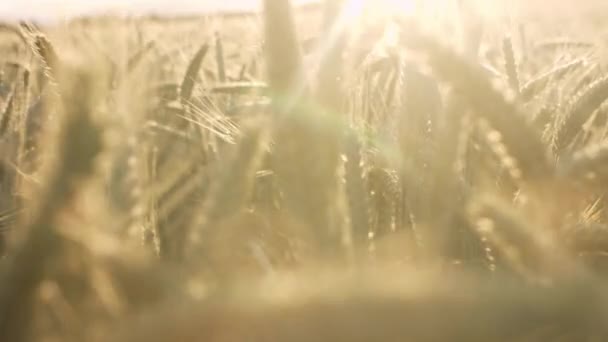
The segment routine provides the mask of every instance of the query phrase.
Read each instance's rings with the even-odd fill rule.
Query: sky
[[[61,17],[67,17],[79,15],[86,15],[111,11],[120,13],[125,12],[137,14],[155,13],[160,14],[189,14],[201,12],[216,11],[252,10],[260,8],[262,0],[0,0],[0,20],[18,20],[22,19],[51,20]],[[293,3],[307,2],[311,0],[297,0]]]

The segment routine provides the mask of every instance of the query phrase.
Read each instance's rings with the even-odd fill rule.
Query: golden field
[[[606,341],[608,310],[608,216],[605,208],[608,179],[606,32],[602,3],[450,1],[423,2],[425,6],[386,1],[391,5],[332,0],[296,9],[286,0],[265,0],[263,12],[171,18],[98,16],[45,25],[28,22],[2,24],[0,31],[0,190],[0,341]]]

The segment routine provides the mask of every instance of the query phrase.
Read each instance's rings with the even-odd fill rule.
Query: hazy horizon
[[[106,13],[126,13],[138,15],[148,14],[173,15],[195,14],[199,13],[212,12],[251,10],[261,9],[262,0],[132,0],[13,0],[2,0],[0,4],[0,20],[19,20],[23,19],[40,20],[54,20],[59,18]],[[295,4],[313,2],[316,0],[291,0]]]

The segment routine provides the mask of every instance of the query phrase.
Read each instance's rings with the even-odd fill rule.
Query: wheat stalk
[[[515,94],[520,94],[520,83],[518,70],[518,66],[516,62],[514,53],[513,49],[513,45],[511,37],[508,37],[503,40],[503,50],[505,69],[506,73],[508,77],[508,82],[511,89]]]
[[[603,77],[597,80],[581,93],[576,96],[569,106],[568,112],[565,116],[562,122],[558,123],[555,134],[555,148],[558,153],[562,151],[572,144],[577,135],[581,132],[583,125],[590,117],[608,97],[608,77]]]

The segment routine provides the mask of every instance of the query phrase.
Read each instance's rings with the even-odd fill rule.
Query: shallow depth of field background
[[[608,211],[608,100],[606,4],[600,1],[494,1],[474,0],[290,2],[286,0],[240,2],[131,2],[116,10],[110,2],[55,3],[49,0],[0,3],[0,341],[608,341]]]

